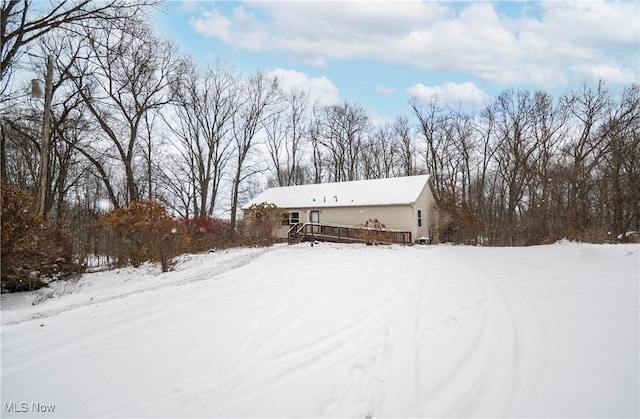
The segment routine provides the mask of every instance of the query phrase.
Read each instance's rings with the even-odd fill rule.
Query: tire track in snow
[[[297,330],[303,326],[305,321],[316,313],[320,311],[338,295],[346,291],[350,284],[345,284],[300,313],[296,315],[293,321],[287,323],[280,328],[276,328],[274,332],[266,336],[259,334],[260,329],[268,327],[272,328],[272,324],[282,317],[282,306],[287,300],[279,300],[275,305],[275,309],[250,326],[243,332],[239,346],[233,358],[222,373],[227,373],[241,366],[245,368],[252,368],[271,358],[271,363],[277,363],[278,359],[285,360],[293,358],[299,353],[310,352],[325,342],[330,335],[321,336],[308,344],[290,351],[286,354],[274,359],[273,355],[289,337],[293,336]],[[357,323],[346,329],[356,329],[361,325]],[[242,381],[230,388],[229,393],[242,383]]]
[[[414,322],[414,370],[414,398],[420,403],[423,398],[422,394],[421,361],[421,348],[424,337],[421,327],[421,320],[424,314],[428,312],[439,290],[440,284],[440,280],[436,278],[431,279],[431,272],[432,266],[429,262],[424,278],[420,282]],[[425,290],[425,284],[428,282],[435,282],[435,288],[431,290],[429,299],[423,308],[423,301]]]
[[[390,372],[394,346],[396,339],[394,335],[394,321],[397,321],[397,314],[406,301],[407,296],[412,295],[412,281],[406,278],[416,278],[418,269],[413,258],[409,258],[401,263],[401,267],[389,281],[387,285],[386,299],[377,311],[381,319],[377,328],[373,330],[366,342],[375,342],[363,348],[359,355],[356,366],[360,372],[353,377],[364,383],[359,385],[359,401],[354,405],[360,407],[354,412],[350,412],[352,416],[361,417],[377,417],[384,404],[386,395],[389,389]],[[352,380],[353,387],[357,388],[358,381]]]
[[[420,356],[419,349],[421,337],[421,319],[434,300],[439,282],[434,280],[429,273],[430,259],[424,255],[430,255],[434,249],[407,249],[399,268],[387,283],[387,296],[378,310],[381,320],[377,326],[367,333],[366,344],[357,356],[351,378],[344,384],[335,387],[329,399],[332,403],[324,411],[324,415],[333,415],[357,417],[367,417],[386,416],[385,412],[389,404],[398,403],[396,393],[398,383],[407,390],[402,392],[402,403],[416,405],[419,399],[419,385]],[[354,410],[343,410],[342,406],[359,406]]]
[[[257,352],[248,352],[249,359],[240,357],[241,362],[228,372],[233,376],[225,378],[235,380],[232,390],[220,399],[236,398],[234,404],[223,406],[220,412],[229,416],[238,407],[264,397],[270,393],[303,378],[317,374],[329,368],[338,368],[345,372],[346,379],[328,389],[325,398],[319,402],[318,409],[325,415],[373,416],[383,403],[384,396],[387,392],[387,377],[389,369],[389,356],[393,341],[391,322],[394,318],[395,312],[404,302],[408,294],[415,295],[409,287],[414,263],[399,263],[400,269],[377,286],[381,288],[353,321],[327,333],[316,336],[309,342],[278,352],[285,344],[315,313],[325,310],[324,304],[331,301],[320,302],[301,314],[286,313],[287,318],[295,318],[293,322],[285,325],[265,340],[248,334],[249,342],[267,343],[258,348],[252,343],[245,344],[245,348],[253,348]],[[333,294],[349,294],[358,287],[368,286],[366,278],[352,283],[346,283],[344,288]],[[273,322],[278,320],[278,316],[274,314],[265,325],[270,324],[273,328]],[[345,400],[350,412],[342,412],[341,408]],[[251,378],[242,371],[251,371]],[[245,382],[252,382],[250,387],[245,386]]]
[[[482,302],[477,302],[477,309],[482,311],[480,325],[473,328],[471,338],[466,343],[461,353],[455,353],[456,359],[449,365],[449,373],[437,381],[430,383],[429,390],[421,393],[419,402],[422,407],[422,413],[426,415],[436,412],[436,416],[459,416],[454,413],[460,403],[459,394],[470,391],[475,385],[483,381],[483,373],[489,365],[485,355],[485,348],[491,342],[491,337],[488,331],[488,317]],[[456,330],[464,319],[465,315],[473,315],[474,307],[463,310],[459,310],[450,318],[435,324],[427,333],[428,339],[446,339],[442,334],[453,333],[462,333]]]
[[[490,292],[494,314],[500,328],[493,339],[498,343],[492,352],[489,367],[485,373],[481,385],[476,394],[470,394],[465,397],[463,409],[457,415],[470,416],[482,412],[488,416],[517,416],[514,409],[520,399],[536,384],[541,365],[545,364],[547,349],[546,332],[540,321],[540,315],[524,301],[519,301],[517,293],[507,293],[503,285],[488,272],[489,265],[493,265],[493,262],[484,261],[479,268],[483,276],[483,281]],[[510,271],[516,279],[523,267],[508,268],[502,264],[496,267],[497,271]],[[524,342],[528,333],[540,337],[534,341]],[[522,376],[533,377],[524,382]],[[522,315],[527,314],[524,323]],[[527,388],[522,387],[525,382]]]
[[[496,300],[491,288],[487,289],[487,285],[483,284],[487,297],[486,309],[483,314],[482,328],[473,349],[465,361],[465,367],[476,371],[470,371],[471,376],[465,379],[465,388],[458,388],[458,400],[444,416],[451,417],[463,417],[476,415],[478,400],[482,398],[488,387],[499,391],[501,395],[507,394],[506,402],[502,396],[497,399],[492,400],[490,408],[494,412],[488,415],[502,417],[511,399],[509,394],[512,390],[513,380],[506,380],[500,379],[498,383],[494,383],[497,368],[501,370],[504,366],[504,358],[500,346],[504,345],[511,349],[513,345],[510,327],[507,328],[507,338],[504,334],[502,308],[504,308],[502,299]],[[508,357],[508,364],[512,365],[512,360]],[[463,380],[458,376],[459,383]]]
[[[403,261],[393,277],[388,279],[380,302],[373,305],[374,309],[369,317],[376,317],[371,319],[371,326],[361,331],[357,353],[349,363],[350,372],[346,381],[333,386],[329,395],[320,405],[324,416],[376,417],[384,402],[384,398],[389,386],[388,382],[389,378],[390,360],[394,344],[393,327],[394,315],[410,290],[411,282],[406,278],[412,278],[416,270],[415,264],[408,261]],[[347,412],[343,412],[344,405],[352,409]]]
[[[507,415],[513,405],[518,390],[520,362],[520,345],[515,314],[505,292],[490,276],[483,265],[474,263],[484,295],[486,307],[481,331],[473,345],[465,355],[464,359],[454,370],[454,374],[442,384],[453,387],[458,400],[442,415],[448,417],[475,416],[479,415],[501,417]]]
[[[367,310],[360,314],[358,318],[346,325],[315,337],[309,342],[281,351],[289,340],[320,312],[325,311],[337,296],[350,294],[355,287],[362,286],[361,281],[346,281],[339,287],[333,287],[331,292],[300,313],[284,313],[280,309],[286,302],[287,298],[278,301],[268,315],[244,332],[240,350],[221,378],[228,389],[221,398],[221,402],[240,392],[242,402],[226,407],[222,411],[231,412],[239,405],[255,400],[282,386],[286,385],[300,377],[311,375],[323,370],[333,364],[349,361],[358,350],[359,342],[357,338],[363,330],[380,323],[384,316],[376,310]],[[258,332],[263,326],[266,330],[274,329],[283,313],[287,319],[294,318],[266,337]],[[243,386],[249,379],[253,384],[249,387]],[[260,380],[255,380],[256,374],[265,376]],[[296,299],[299,295],[292,294],[288,299]],[[374,303],[371,307],[379,307],[382,303]],[[385,297],[382,292],[378,301]]]
[[[417,313],[415,335],[416,363],[418,367],[415,372],[417,379],[414,389],[417,393],[413,416],[449,416],[459,403],[459,393],[468,391],[470,384],[482,379],[482,372],[487,368],[486,355],[486,347],[491,343],[491,336],[488,329],[488,320],[486,304],[486,292],[481,285],[478,290],[470,295],[462,294],[446,282],[446,277],[442,279],[442,272],[450,270],[450,261],[442,261],[437,256],[431,260],[429,272],[435,272],[436,282],[431,290],[428,302],[424,307],[422,299],[418,300]],[[457,285],[466,289],[476,284],[473,276],[469,276],[471,282]],[[454,309],[443,310],[443,301],[454,303]],[[446,313],[437,319],[431,319],[432,308],[435,314]],[[456,269],[462,269],[466,266],[455,263]],[[435,301],[439,307],[432,307]],[[432,358],[434,354],[441,358]]]
[[[508,297],[500,285],[495,281],[489,278],[491,285],[497,292],[501,304],[504,308],[507,315],[506,317],[508,324],[504,333],[508,336],[505,340],[510,346],[503,350],[507,357],[509,364],[504,368],[506,377],[503,378],[508,388],[507,395],[504,401],[502,416],[508,413],[514,402],[518,389],[519,378],[521,345],[518,328],[514,311]],[[504,385],[499,386],[504,390]]]

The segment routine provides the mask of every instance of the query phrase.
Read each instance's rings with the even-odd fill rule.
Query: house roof
[[[430,175],[414,176],[345,182],[316,184],[269,188],[244,205],[242,209],[248,209],[251,205],[265,202],[274,204],[282,208],[312,208],[358,206],[391,205],[412,204],[416,201],[426,185],[430,182]]]

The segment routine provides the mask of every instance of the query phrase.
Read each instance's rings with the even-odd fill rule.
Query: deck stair
[[[385,229],[386,230],[361,227],[322,223],[299,223],[291,226],[288,233],[288,244],[296,244],[305,241],[318,241],[348,243],[357,243],[402,244],[411,244],[411,232]]]

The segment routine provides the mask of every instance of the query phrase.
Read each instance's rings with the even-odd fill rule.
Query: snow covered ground
[[[259,249],[242,249],[186,257],[172,273],[161,273],[151,266],[88,274],[75,284],[57,283],[50,290],[2,296],[2,417],[352,417],[639,417],[640,245],[594,245],[563,243],[553,245],[524,248],[488,248],[456,246],[372,247],[357,245],[306,244]]]

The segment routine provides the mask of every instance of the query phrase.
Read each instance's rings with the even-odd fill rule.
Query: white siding
[[[414,234],[412,238],[414,241],[421,237],[425,237],[430,238],[429,226],[433,218],[432,211],[435,204],[435,198],[429,185],[430,184],[426,184],[423,190],[414,204],[414,218],[413,222],[414,230]],[[422,227],[418,227],[417,223],[418,214],[418,210],[422,210]]]
[[[370,219],[376,219],[388,228],[407,231],[412,231],[412,226],[411,222],[412,214],[411,207],[407,205],[398,205],[394,206],[377,206],[355,207],[342,207],[326,208],[320,209],[320,223],[329,223],[351,225],[362,225]]]
[[[364,224],[370,219],[376,219],[390,229],[392,229],[412,232],[412,240],[415,240],[415,232],[413,222],[413,208],[409,205],[392,205],[388,206],[339,207],[324,208],[288,209],[291,212],[300,212],[300,222],[303,223],[309,222],[309,213],[312,211],[319,211],[319,215],[320,223],[338,224],[355,226]],[[278,232],[279,237],[285,238],[289,227],[283,226]]]

